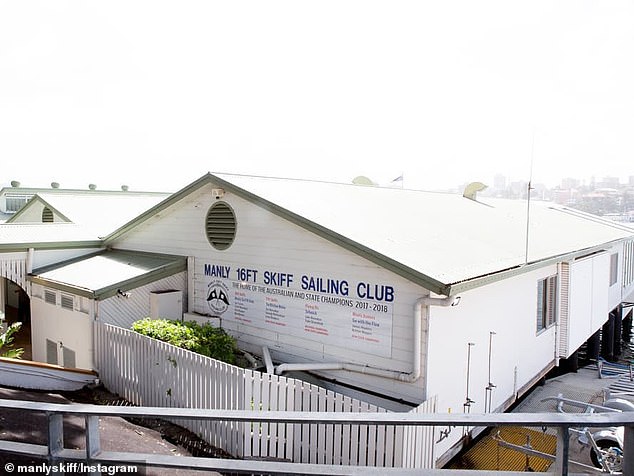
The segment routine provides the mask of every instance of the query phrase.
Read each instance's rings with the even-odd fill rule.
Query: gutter
[[[263,347],[263,351],[267,365],[267,372],[274,368],[274,374],[279,375],[289,371],[334,370],[345,370],[370,375],[397,380],[403,382],[412,383],[419,379],[421,375],[421,356],[422,344],[421,339],[423,315],[423,308],[429,306],[440,306],[444,307],[455,306],[460,302],[460,296],[451,296],[443,298],[425,297],[417,299],[414,308],[414,338],[413,361],[413,371],[409,373],[378,368],[367,365],[356,364],[347,362],[301,363],[284,363],[274,367],[267,347]]]

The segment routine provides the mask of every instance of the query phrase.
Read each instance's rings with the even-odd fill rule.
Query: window
[[[537,333],[538,333],[554,324],[556,319],[557,303],[557,275],[540,280],[538,283],[537,292]]]
[[[47,207],[44,207],[42,211],[42,222],[45,223],[51,223],[54,221],[54,217],[53,213],[51,209]]]
[[[229,205],[223,202],[216,202],[208,211],[206,219],[206,234],[210,243],[215,249],[224,250],[230,247],[235,237],[236,231],[236,220],[234,212]]]
[[[610,280],[609,285],[612,286],[612,285],[617,284],[616,283],[618,279],[618,253],[615,253],[610,256]]]
[[[24,206],[28,201],[30,197],[25,195],[6,194],[6,211],[10,213],[11,212],[16,212]]]

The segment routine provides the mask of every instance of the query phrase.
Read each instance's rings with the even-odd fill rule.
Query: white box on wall
[[[181,320],[183,315],[182,295],[182,291],[178,290],[168,290],[164,291],[155,291],[150,293],[150,318],[155,319],[165,318],[168,319]]]

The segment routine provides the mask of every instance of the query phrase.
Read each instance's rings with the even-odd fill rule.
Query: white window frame
[[[609,285],[612,286],[618,282],[619,259],[618,261],[619,253],[615,253],[610,255],[610,278]]]
[[[557,319],[558,297],[558,283],[557,274],[538,280],[537,287],[537,298],[536,321],[536,333],[540,334],[555,324]]]

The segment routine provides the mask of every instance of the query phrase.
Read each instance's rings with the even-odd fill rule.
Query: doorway
[[[32,356],[31,331],[31,311],[30,298],[24,289],[14,282],[6,278],[0,278],[0,318],[2,321],[2,333],[11,325],[17,322],[21,322],[21,328],[14,336],[12,347],[25,349],[21,359],[27,360],[31,360]]]

